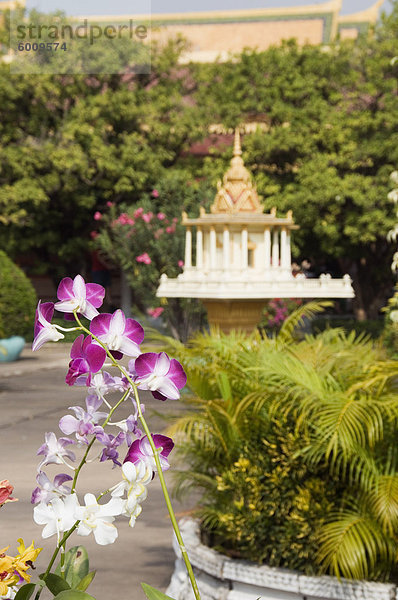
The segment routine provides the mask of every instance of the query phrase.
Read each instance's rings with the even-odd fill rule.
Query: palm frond
[[[277,336],[277,340],[278,344],[291,344],[294,340],[294,331],[300,324],[303,319],[312,319],[317,314],[324,311],[325,308],[333,306],[332,301],[323,301],[317,302],[311,301],[298,308],[285,320]]]
[[[385,536],[376,521],[359,510],[347,510],[331,515],[328,523],[322,527],[319,537],[320,547],[317,559],[324,570],[340,578],[366,579],[378,576],[394,561],[396,549],[393,541]]]

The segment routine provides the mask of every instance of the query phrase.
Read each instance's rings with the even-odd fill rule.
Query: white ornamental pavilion
[[[230,167],[224,176],[223,181],[218,183],[218,190],[208,215],[201,206],[199,217],[191,219],[183,212],[182,223],[186,228],[184,272],[172,280],[163,273],[157,293],[157,297],[180,297],[201,299],[207,309],[210,323],[219,325],[225,332],[233,328],[252,330],[261,319],[261,313],[267,298],[353,298],[354,294],[349,275],[344,275],[343,279],[333,279],[330,274],[323,274],[318,278],[307,279],[303,274],[293,276],[291,266],[291,232],[299,227],[293,221],[291,210],[284,218],[276,217],[276,207],[269,214],[264,213],[255,188],[252,184],[250,174],[243,163],[239,133],[236,129],[233,156]],[[193,241],[195,248],[195,262],[192,255]]]

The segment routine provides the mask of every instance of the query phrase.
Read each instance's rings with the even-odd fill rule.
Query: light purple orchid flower
[[[35,313],[34,330],[34,338],[32,346],[32,351],[36,351],[45,343],[49,341],[55,342],[65,337],[55,326],[50,323],[54,312],[54,303],[50,302],[44,303],[42,304],[40,300]]]
[[[55,304],[55,307],[58,311],[70,314],[75,311],[84,316],[90,320],[99,314],[97,309],[102,305],[105,294],[105,290],[101,285],[93,283],[86,284],[85,281],[81,275],[77,275],[73,280],[69,277],[62,279],[58,287],[57,296],[60,301]]]
[[[135,357],[139,356],[141,353],[139,345],[144,340],[144,331],[141,325],[135,320],[130,318],[126,318],[122,311],[119,309],[112,314],[108,313],[101,314],[94,318],[90,325],[90,331],[102,342],[107,345],[112,354],[119,360],[124,354],[128,356]]]
[[[96,396],[89,396],[86,399],[87,412],[81,406],[69,407],[70,410],[73,410],[76,416],[66,415],[60,419],[59,424],[61,431],[67,435],[75,433],[77,441],[88,444],[87,435],[93,435],[97,430],[98,421],[105,418],[109,415],[105,412],[99,412],[97,409],[102,405],[102,400]],[[98,430],[102,430],[102,428],[98,428]]]
[[[186,385],[187,378],[183,368],[179,362],[175,359],[170,359],[165,352],[158,353],[143,353],[134,361],[129,361],[129,371],[133,374],[135,382],[140,390],[149,390],[155,398],[163,401],[167,399],[180,399],[180,390]]]
[[[88,396],[96,396],[103,399],[105,395],[111,392],[125,392],[128,386],[121,377],[115,376],[111,376],[107,371],[102,371],[90,376],[83,375],[76,378],[75,385],[78,386],[88,386]]]
[[[136,437],[140,437],[144,434],[138,427],[138,410],[135,415],[132,414],[127,417],[127,419],[117,422],[112,422],[111,424],[118,427],[125,433],[125,437],[127,445],[129,446],[133,443],[132,433]],[[142,413],[145,407],[142,404],[141,406]]]
[[[66,474],[60,474],[56,475],[53,483],[42,470],[37,475],[36,479],[39,486],[33,490],[31,498],[31,503],[34,504],[41,502],[47,503],[54,498],[68,495],[71,493],[71,489],[63,484],[67,481],[71,481],[73,478]]]
[[[135,440],[131,445],[124,461],[122,462],[131,462],[135,464],[141,461],[145,463],[145,465],[152,469],[153,473],[157,471],[155,459],[147,436],[145,436],[139,440]],[[152,436],[156,448],[161,449],[159,456],[162,471],[169,469],[170,465],[168,461],[168,457],[175,444],[172,439],[166,436],[160,434],[156,434]]]
[[[45,433],[45,443],[37,450],[37,455],[45,455],[38,467],[38,471],[40,471],[42,466],[50,464],[63,464],[65,458],[67,458],[74,462],[75,456],[71,450],[66,449],[66,446],[75,442],[68,438],[60,438],[57,440],[55,433],[51,432]]]
[[[105,446],[101,454],[100,461],[101,462],[108,460],[112,460],[115,468],[116,465],[121,466],[121,463],[117,460],[119,455],[116,449],[125,441],[126,434],[122,430],[116,437],[110,434],[105,433],[105,432],[102,428],[96,432],[96,436],[97,440]]]
[[[77,379],[80,375],[89,373],[89,378],[93,373],[97,373],[102,367],[105,361],[106,355],[106,350],[97,344],[92,343],[92,338],[88,335],[84,340],[84,334],[82,334],[76,338],[71,348],[71,357],[72,359],[69,364],[69,369],[66,378],[66,383],[73,386]]]

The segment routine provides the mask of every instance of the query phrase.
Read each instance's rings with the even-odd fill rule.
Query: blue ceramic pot
[[[7,339],[0,339],[0,362],[9,362],[17,360],[25,344],[25,339],[20,336],[13,336]]]

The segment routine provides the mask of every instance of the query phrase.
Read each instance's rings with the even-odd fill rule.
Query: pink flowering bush
[[[278,332],[286,318],[304,303],[301,299],[284,299],[276,298],[274,299],[268,300],[263,312],[263,316],[260,327],[265,329],[268,333]]]
[[[132,290],[133,310],[145,314],[148,310],[163,308],[162,317],[170,328],[174,336],[185,341],[192,332],[204,323],[205,314],[198,301],[187,299],[164,299],[162,303],[156,296],[160,276],[164,273],[171,277],[176,277],[182,272],[184,264],[185,229],[181,224],[181,211],[192,209],[194,215],[203,201],[204,191],[199,183],[189,186],[182,175],[170,174],[167,180],[160,182],[141,203],[133,205],[121,205],[113,204],[102,211],[101,220],[95,223],[98,233],[95,238],[96,247],[123,270]]]
[[[33,516],[35,523],[42,527],[42,538],[55,538],[55,548],[45,572],[37,581],[24,584],[28,577],[16,577],[11,570],[16,559],[0,557],[4,564],[4,574],[0,571],[0,598],[26,600],[35,594],[34,600],[38,600],[45,586],[55,599],[64,600],[94,600],[85,591],[94,576],[87,568],[83,578],[69,577],[65,564],[65,550],[71,536],[93,536],[97,544],[104,546],[116,542],[118,535],[115,517],[125,516],[133,528],[142,510],[142,505],[150,491],[150,485],[155,476],[159,478],[171,520],[191,580],[195,598],[199,600],[199,593],[168,494],[163,474],[170,466],[170,458],[174,445],[172,438],[159,434],[152,434],[143,415],[144,409],[138,390],[147,390],[159,401],[178,400],[187,380],[183,367],[177,360],[168,357],[166,353],[144,353],[140,347],[146,333],[135,319],[127,318],[121,310],[111,313],[99,313],[106,292],[100,285],[87,283],[80,274],[73,279],[66,277],[58,284],[58,303],[38,303],[32,349],[37,351],[47,342],[62,339],[65,331],[76,331],[76,338],[72,346],[65,381],[67,385],[80,387],[85,396],[84,406],[72,406],[59,422],[59,432],[45,432],[43,444],[38,448],[37,486],[32,492]],[[79,476],[82,468],[94,460],[112,463],[115,483],[97,495],[81,487]],[[11,496],[13,488],[6,479],[0,482],[0,505],[16,500]],[[75,320],[73,326],[68,329],[52,322],[55,310]],[[152,600],[168,597],[144,583],[145,594]],[[130,405],[130,416],[121,420],[114,419],[121,404]],[[51,480],[46,473],[47,465],[58,465],[60,472]],[[115,391],[121,395],[116,403],[106,397]],[[130,359],[126,368],[118,361],[125,356]],[[56,571],[51,570],[59,554],[60,564]],[[31,546],[29,555],[34,559],[38,552]],[[87,328],[82,322],[81,316],[88,318]]]

